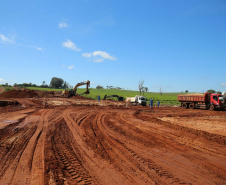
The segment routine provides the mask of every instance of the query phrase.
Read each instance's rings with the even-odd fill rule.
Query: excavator
[[[79,86],[86,85],[86,90],[87,88],[86,92],[82,93],[85,94],[89,94],[90,92],[89,91],[90,81],[88,80],[85,82],[83,82],[77,83],[75,87],[73,88],[75,89],[72,89],[68,91],[69,90],[65,90],[62,92],[62,96],[65,97],[69,97],[67,98],[74,96],[75,96],[77,89]]]

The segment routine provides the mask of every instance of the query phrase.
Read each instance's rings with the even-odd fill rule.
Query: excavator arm
[[[78,87],[84,85],[86,85],[86,92],[83,93],[85,94],[89,94],[90,92],[89,93],[90,81],[88,80],[85,82],[81,82],[75,85],[74,89],[69,90],[71,91],[65,91],[67,90],[63,91],[62,95],[65,96],[70,97],[75,95]]]
[[[90,81],[88,80],[85,82],[81,82],[77,84],[76,85],[73,90],[73,92],[77,93],[76,92],[78,87],[83,85],[87,85],[86,88],[87,89],[85,93],[85,94],[89,94]]]

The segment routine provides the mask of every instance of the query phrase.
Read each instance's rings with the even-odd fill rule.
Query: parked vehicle
[[[127,97],[125,100],[126,103],[129,103],[133,105],[139,105],[146,106],[147,102],[147,98],[143,96],[136,95],[135,97]]]
[[[210,110],[221,109],[225,108],[224,107],[224,104],[222,95],[220,94],[212,94],[208,92],[204,93],[206,94],[188,94],[178,95],[178,101],[181,102],[181,107],[186,108],[194,109],[195,108],[206,108]]]
[[[117,101],[123,101],[125,99],[123,97],[116,95],[105,95],[103,99],[103,100],[107,100],[105,99],[116,97],[117,99]]]
[[[224,102],[224,105],[226,105],[226,92],[223,92],[222,94]]]

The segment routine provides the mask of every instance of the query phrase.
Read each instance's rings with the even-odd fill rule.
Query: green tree
[[[97,87],[96,85],[96,89],[101,90],[99,89],[103,89],[103,86],[98,85]]]
[[[220,91],[215,92],[218,94],[222,94],[222,92]]]
[[[60,78],[54,77],[53,77],[50,83],[50,87],[53,88],[54,88],[58,89],[63,87],[64,80]]]
[[[208,90],[207,92],[211,93],[215,93],[216,91],[212,89]]]
[[[185,93],[188,93],[188,90],[185,90]]]
[[[63,86],[64,89],[68,89],[70,85],[68,85],[70,84],[66,82],[66,81],[64,81]]]

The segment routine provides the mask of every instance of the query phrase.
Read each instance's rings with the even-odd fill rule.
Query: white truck
[[[139,105],[146,106],[147,102],[147,98],[143,96],[136,95],[135,97],[128,97],[125,99],[125,103],[129,103],[133,105]]]

